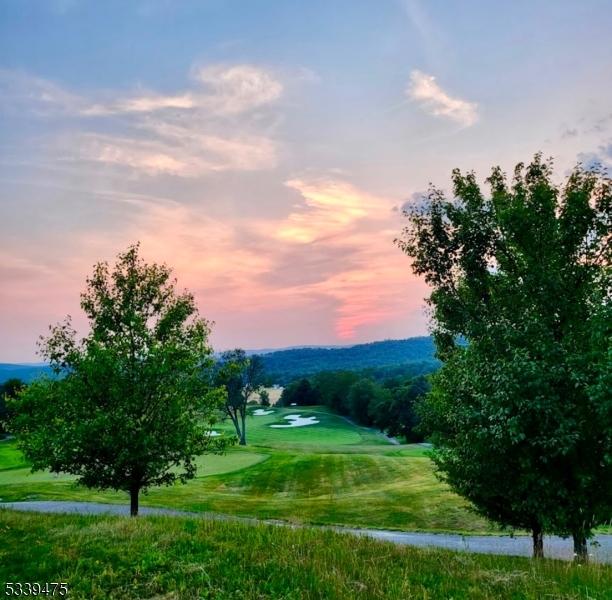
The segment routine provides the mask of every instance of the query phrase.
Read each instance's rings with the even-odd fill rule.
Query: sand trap
[[[291,422],[288,424],[278,424],[270,425],[270,427],[275,428],[282,428],[301,427],[316,424],[320,422],[317,418],[313,416],[309,417],[303,417],[298,414],[293,415],[288,415],[283,418]]]
[[[212,430],[206,434],[211,437],[216,437],[222,435],[220,432],[213,430]]]
[[[275,412],[274,410],[267,410],[259,408],[252,412],[253,416],[263,416],[271,414]]]

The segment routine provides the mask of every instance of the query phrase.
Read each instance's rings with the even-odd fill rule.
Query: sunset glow
[[[427,334],[426,285],[411,273],[410,264],[394,243],[403,228],[402,206],[418,200],[431,182],[448,189],[451,168],[474,169],[483,178],[494,163],[508,169],[540,150],[555,157],[561,174],[578,160],[612,162],[612,63],[589,61],[589,55],[610,53],[610,37],[560,27],[545,29],[556,52],[554,70],[537,50],[537,25],[547,18],[542,7],[532,6],[530,24],[508,18],[511,6],[500,7],[479,30],[484,9],[451,8],[442,2],[333,3],[315,2],[300,15],[283,9],[284,3],[228,3],[140,1],[123,4],[74,2],[6,3],[0,22],[0,177],[1,361],[35,361],[36,338],[68,313],[82,329],[79,295],[95,261],[112,261],[127,245],[140,241],[144,258],[173,266],[179,285],[194,291],[202,315],[214,321],[214,348],[265,348],[307,344],[343,344]],[[493,31],[522,36],[513,56],[502,53]],[[576,24],[589,16],[577,3],[558,3],[564,18]]]

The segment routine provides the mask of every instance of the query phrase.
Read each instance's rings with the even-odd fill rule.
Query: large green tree
[[[482,513],[504,525],[532,529],[535,555],[541,555],[543,530],[573,537],[576,556],[587,558],[587,540],[594,527],[612,517],[612,398],[610,385],[612,325],[611,221],[612,183],[603,173],[576,168],[562,185],[554,184],[552,166],[538,155],[529,166],[518,165],[510,182],[500,168],[494,168],[489,178],[490,194],[483,194],[473,173],[453,172],[453,200],[447,200],[442,190],[432,189],[425,203],[408,211],[409,224],[398,244],[413,259],[412,268],[433,288],[429,300],[438,355],[446,363],[433,378],[433,389],[421,407],[423,425],[435,443],[434,459],[444,479]]]
[[[40,341],[41,354],[50,364],[57,378],[37,380],[15,400],[12,427],[25,454],[35,468],[77,475],[80,483],[93,488],[123,490],[129,493],[132,516],[138,515],[139,492],[152,486],[167,485],[192,478],[196,472],[195,457],[205,451],[218,449],[222,443],[208,435],[210,424],[221,397],[211,385],[212,352],[209,343],[209,323],[199,317],[193,296],[187,292],[177,293],[169,268],[163,265],[147,264],[141,259],[137,245],[120,254],[113,270],[105,261],[96,265],[81,299],[81,306],[89,322],[89,333],[80,340],[67,317],[64,323],[50,328],[50,335]]]
[[[263,387],[265,380],[265,373],[263,359],[258,355],[248,356],[242,348],[223,352],[218,362],[216,379],[219,385],[223,386],[225,390],[225,401],[223,407],[226,415],[230,417],[235,429],[240,445],[246,445],[246,419],[247,405],[252,395],[258,392]]]

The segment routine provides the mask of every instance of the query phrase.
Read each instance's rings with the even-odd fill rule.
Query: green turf
[[[308,523],[333,524],[377,528],[473,532],[491,532],[495,529],[487,522],[467,510],[464,502],[445,488],[434,476],[432,466],[422,447],[391,445],[383,435],[366,428],[358,427],[323,408],[290,408],[276,409],[272,415],[249,417],[247,427],[249,443],[248,447],[233,447],[224,456],[208,455],[198,458],[198,477],[186,484],[153,489],[141,498],[141,504],[195,511],[207,511]],[[30,474],[14,441],[0,443],[0,500],[7,501],[40,499],[83,500],[126,503],[125,493],[90,490],[77,486],[70,477],[41,472]],[[269,424],[283,422],[282,417],[287,414],[316,415],[320,423],[300,428],[274,429]],[[231,423],[218,423],[214,429],[231,433]]]
[[[600,565],[579,566],[559,561],[478,555],[404,547],[327,531],[246,525],[238,523],[162,517],[89,517],[69,515],[42,515],[0,511],[0,582],[66,582],[70,598],[91,600],[136,599],[178,600],[199,598],[223,600],[316,600],[391,599],[466,600],[609,599],[612,586],[612,567]]]
[[[5,439],[0,441],[0,470],[25,468],[29,465],[22,454],[17,448],[17,446],[14,440]]]
[[[272,408],[273,414],[262,416],[253,416],[249,418],[247,429],[247,437],[249,444],[274,448],[284,448],[288,446],[319,445],[340,447],[349,445],[366,444],[384,444],[388,443],[382,435],[376,434],[364,428],[357,428],[345,419],[337,415],[333,414],[323,407],[312,408],[296,407]],[[313,416],[320,420],[318,424],[300,427],[286,428],[270,428],[271,424],[288,424],[282,417],[292,414],[298,414],[305,417]],[[231,422],[215,429],[233,432]],[[260,407],[252,407],[249,412],[253,411]]]

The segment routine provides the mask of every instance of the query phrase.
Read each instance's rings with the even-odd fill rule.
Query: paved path
[[[518,536],[514,537],[494,535],[489,536],[475,535],[463,536],[459,535],[352,528],[344,527],[320,527],[354,535],[365,536],[398,544],[422,547],[436,547],[454,550],[488,554],[530,556],[532,551],[530,536]],[[0,502],[0,508],[8,508],[23,511],[54,513],[71,513],[91,515],[129,515],[129,507],[125,505],[88,502],[56,501]],[[248,523],[262,523],[283,526],[296,526],[280,521],[262,520],[213,513],[191,512],[163,508],[141,507],[140,514],[146,515],[184,516],[220,520],[230,520]],[[594,561],[612,564],[612,535],[598,535],[591,542],[589,551]],[[569,559],[573,557],[571,540],[554,537],[545,537],[544,544],[545,556],[551,558]]]

